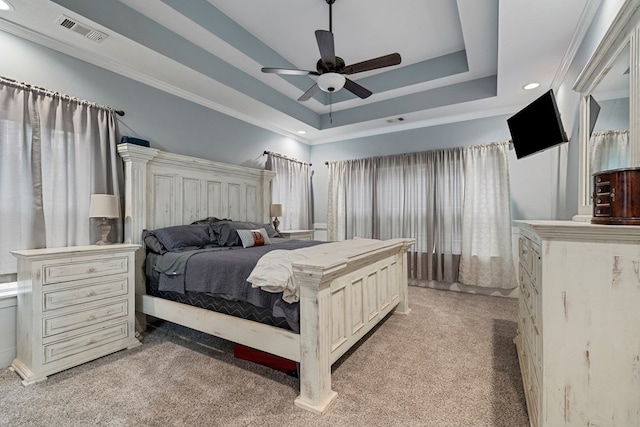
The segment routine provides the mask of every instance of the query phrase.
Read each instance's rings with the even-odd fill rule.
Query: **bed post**
[[[159,154],[159,150],[130,144],[118,144],[117,150],[124,163],[125,188],[124,219],[124,243],[142,244],[141,237],[142,231],[146,226],[147,192],[146,193],[147,163]],[[146,294],[143,272],[142,268],[145,255],[144,244],[142,248],[136,251],[135,260],[136,268],[135,277],[136,295]],[[146,330],[146,315],[136,311],[136,330],[140,332]]]
[[[413,245],[414,241],[413,239],[406,239],[404,242],[401,252],[399,252],[399,261],[402,267],[398,270],[401,277],[396,278],[399,285],[399,302],[393,314],[401,314],[406,315],[410,314],[411,310],[408,306],[408,269],[407,254],[409,247]]]
[[[300,394],[295,400],[295,405],[318,414],[324,414],[336,398],[338,394],[331,389],[331,341],[332,337],[331,324],[331,297],[330,286],[331,282],[336,276],[336,272],[342,269],[347,263],[341,262],[329,267],[293,264],[294,273],[300,285],[300,335],[301,339],[300,348]]]

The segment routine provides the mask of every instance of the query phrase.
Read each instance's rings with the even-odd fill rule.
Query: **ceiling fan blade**
[[[348,90],[354,94],[362,99],[364,99],[372,95],[372,92],[355,82],[347,78],[346,79],[344,88]]]
[[[294,69],[276,68],[264,67],[260,70],[265,73],[285,74],[288,75],[314,75],[318,76],[320,74],[316,71],[313,71]]]
[[[400,64],[401,60],[401,56],[397,53],[387,55],[383,56],[347,66],[346,65],[341,73],[348,74],[348,75],[357,73],[386,67]]]
[[[329,31],[323,30],[316,30],[315,33],[319,49],[322,62],[330,68],[335,66],[336,62],[335,55],[335,50],[333,33]]]
[[[305,93],[298,98],[298,101],[305,101],[311,98],[319,89],[318,85],[316,84],[315,84],[309,88]]]

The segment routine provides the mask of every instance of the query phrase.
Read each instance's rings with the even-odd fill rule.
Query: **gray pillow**
[[[217,239],[218,245],[223,246],[238,246],[242,245],[242,241],[237,232],[237,230],[248,229],[256,229],[263,228],[263,225],[251,222],[247,222],[226,220],[223,220],[210,224],[211,228]]]
[[[220,219],[216,217],[207,217],[207,218],[195,221],[191,223],[192,225],[203,224],[208,224],[213,223],[224,220],[228,220],[226,219]]]
[[[210,232],[210,228],[208,224],[198,224],[196,225],[184,225],[174,226],[153,230],[151,234],[155,235],[167,251],[181,251],[189,249],[195,249],[204,247],[214,243]]]
[[[155,253],[159,254],[163,254],[167,252],[164,246],[152,232],[148,230],[143,230],[142,234],[142,238],[145,245],[147,249]]]
[[[267,233],[269,238],[276,237],[281,237],[281,236],[270,223],[265,223],[267,224],[263,224],[261,228],[263,228],[265,229]]]

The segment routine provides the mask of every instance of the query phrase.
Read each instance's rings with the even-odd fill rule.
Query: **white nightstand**
[[[282,237],[291,240],[313,240],[313,230],[282,230],[278,232]]]
[[[22,378],[25,385],[44,380],[49,375],[123,349],[139,346],[140,342],[135,337],[135,282],[135,251],[141,246],[128,244],[55,248],[11,251],[18,259],[18,288],[17,355],[11,366]]]

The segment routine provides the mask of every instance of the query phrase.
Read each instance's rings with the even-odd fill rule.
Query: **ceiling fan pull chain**
[[[329,92],[329,102],[330,110],[329,112],[330,124],[332,124],[332,94],[333,93]]]

